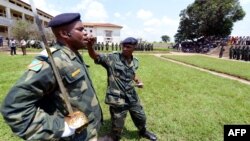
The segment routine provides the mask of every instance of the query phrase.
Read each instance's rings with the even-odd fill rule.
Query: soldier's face
[[[80,21],[77,21],[72,27],[69,33],[68,34],[68,39],[70,42],[70,46],[76,50],[78,50],[84,48],[88,42],[87,32],[85,31],[84,27]]]
[[[133,52],[136,45],[124,44],[122,48],[122,54],[126,57],[131,57]]]

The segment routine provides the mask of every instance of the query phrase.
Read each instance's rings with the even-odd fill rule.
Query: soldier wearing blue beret
[[[138,40],[132,37],[129,37],[125,39],[122,41],[123,46],[124,44],[137,45],[138,44]]]
[[[89,123],[85,129],[79,131],[71,126],[69,121],[74,120],[75,116],[67,116],[68,112],[62,99],[61,99],[59,87],[52,70],[50,62],[46,51],[43,51],[35,57],[24,74],[10,90],[2,104],[1,112],[6,122],[11,128],[14,133],[25,140],[52,140],[75,141],[82,141],[97,140],[97,135],[102,119],[102,114],[98,99],[92,83],[84,60],[78,51],[80,49],[85,47],[92,48],[95,42],[94,38],[88,38],[81,21],[79,13],[64,13],[53,18],[48,25],[52,30],[58,42],[50,48],[57,67],[62,78],[65,87],[69,94],[69,99],[74,111],[79,111],[83,113],[87,116]]]
[[[133,121],[135,125],[139,131],[139,135],[150,140],[155,141],[157,140],[157,137],[146,129],[146,116],[141,104],[137,93],[134,87],[142,88],[143,84],[141,80],[137,77],[136,72],[139,66],[139,61],[133,56],[133,52],[138,43],[137,39],[132,37],[128,37],[121,42],[122,48],[122,52],[118,52],[107,54],[100,54],[96,52],[92,47],[88,47],[88,51],[91,58],[94,59],[95,63],[102,65],[106,69],[108,76],[108,84],[106,94],[105,103],[109,105],[110,112],[111,116],[112,128],[110,136],[116,141],[120,141],[123,128],[125,123],[125,119],[127,115],[127,112],[129,112]]]

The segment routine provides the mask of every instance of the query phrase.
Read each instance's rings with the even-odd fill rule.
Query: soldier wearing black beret
[[[69,121],[75,120],[75,116],[69,116],[64,103],[60,95],[60,91],[51,67],[47,52],[43,51],[35,57],[24,74],[11,89],[3,102],[1,110],[3,116],[6,122],[11,128],[14,133],[25,140],[52,140],[75,141],[84,141],[97,140],[97,135],[102,119],[102,114],[100,105],[86,67],[84,60],[78,51],[80,49],[87,47],[93,47],[95,40],[87,37],[87,33],[84,29],[79,13],[66,13],[55,16],[48,25],[52,30],[58,42],[50,48],[57,67],[65,87],[69,94],[69,99],[74,111],[82,112],[87,116],[89,123],[87,127],[80,131],[80,130],[74,128]]]
[[[157,137],[146,129],[146,116],[142,106],[140,103],[139,97],[134,87],[142,88],[143,84],[141,80],[137,77],[136,71],[139,66],[139,61],[133,56],[133,52],[138,43],[137,39],[132,37],[128,37],[121,42],[122,47],[122,51],[108,54],[100,54],[96,52],[92,47],[88,47],[88,51],[91,58],[96,62],[94,63],[102,65],[106,69],[108,76],[108,84],[106,94],[105,103],[109,105],[110,112],[111,116],[111,120],[112,124],[110,136],[116,141],[120,141],[127,114],[129,112],[133,121],[135,125],[139,131],[139,135],[144,138],[148,139],[152,141],[156,141]]]

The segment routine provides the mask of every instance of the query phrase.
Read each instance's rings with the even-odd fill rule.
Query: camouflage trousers
[[[121,137],[122,131],[125,123],[125,119],[127,115],[128,111],[129,112],[134,124],[138,129],[139,130],[143,129],[146,125],[146,116],[144,111],[143,108],[139,102],[135,102],[137,103],[134,103],[121,107],[110,106],[109,108],[111,116],[112,128],[111,134],[119,138]]]

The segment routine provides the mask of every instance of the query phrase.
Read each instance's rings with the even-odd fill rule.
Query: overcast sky
[[[190,4],[194,2],[194,0],[34,0],[36,7],[54,16],[61,13],[68,12],[77,12],[81,13],[81,18],[83,22],[102,22],[115,24],[123,26],[121,33],[121,38],[123,39],[129,36],[133,36],[137,38],[142,38],[150,42],[155,41],[161,41],[161,36],[166,35],[170,36],[172,42],[175,38],[173,37],[176,33],[179,23],[179,17],[180,11],[186,8]],[[250,0],[240,0],[241,5],[245,11],[246,15],[242,21],[235,23],[233,30],[232,35],[237,36],[250,36]],[[29,0],[22,0],[28,3],[29,3]]]

